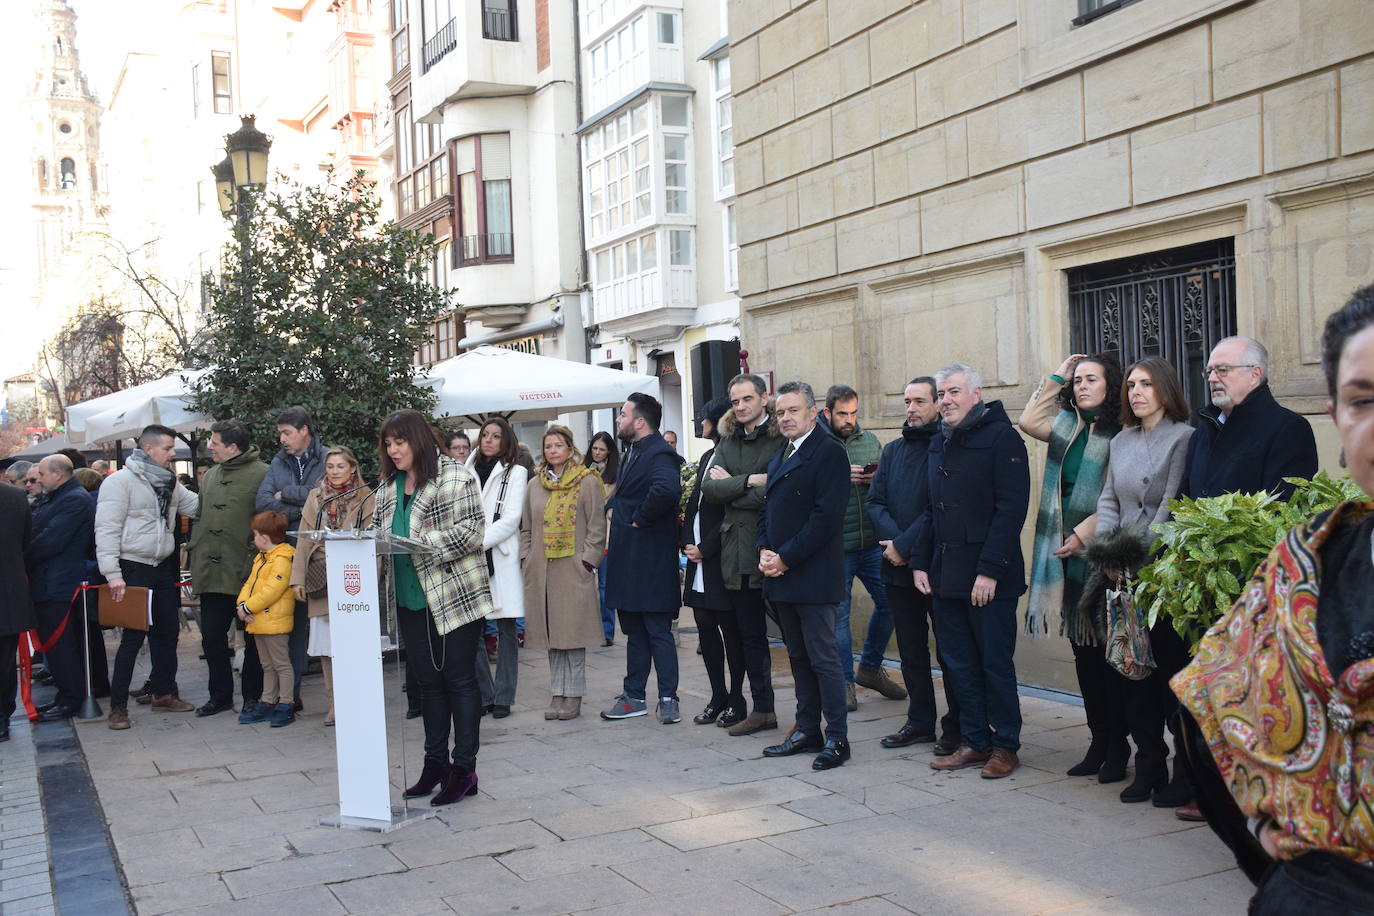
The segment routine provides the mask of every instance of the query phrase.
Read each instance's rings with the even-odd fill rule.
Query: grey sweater
[[[1140,427],[1123,429],[1112,439],[1108,472],[1097,505],[1097,532],[1105,533],[1118,525],[1150,537],[1149,525],[1168,519],[1167,501],[1178,491],[1184,473],[1188,442],[1193,432],[1192,426],[1163,417],[1150,432],[1144,433]]]

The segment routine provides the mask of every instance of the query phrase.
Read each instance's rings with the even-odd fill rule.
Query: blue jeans
[[[658,697],[676,699],[679,675],[677,654],[671,629],[674,615],[667,612],[628,612],[621,609],[619,613],[621,629],[627,636],[627,672],[624,682],[624,694],[629,698],[645,700],[648,677],[651,665],[657,671]]]
[[[1022,723],[1013,657],[1017,635],[1016,598],[995,599],[982,607],[974,607],[968,600],[936,597],[934,601],[934,623],[947,679],[952,680],[959,706],[960,729],[965,743],[975,750],[985,752],[998,748],[1014,752],[1018,750]]]
[[[893,634],[894,624],[887,600],[886,589],[881,577],[882,547],[875,547],[845,552],[844,597],[836,607],[835,621],[837,650],[846,681],[853,683],[855,678],[850,621],[853,580],[857,577],[870,595],[874,605],[859,663],[861,667],[875,669],[882,666],[885,650]]]
[[[600,601],[600,611],[604,637],[608,640],[613,640],[615,633],[615,611],[606,605],[605,596],[605,559],[604,555],[597,571],[598,579],[598,589]]]

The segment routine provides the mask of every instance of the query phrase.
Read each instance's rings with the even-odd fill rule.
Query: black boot
[[[1175,808],[1185,806],[1193,800],[1193,792],[1190,784],[1178,760],[1175,754],[1173,775],[1167,786],[1154,792],[1152,800],[1154,807],[1165,808]]]
[[[1168,784],[1168,768],[1163,760],[1148,760],[1137,754],[1135,777],[1132,783],[1120,793],[1120,802],[1130,804],[1148,801],[1156,790],[1161,790]]]
[[[448,764],[441,760],[426,758],[422,772],[417,782],[403,792],[403,797],[408,798],[421,797],[430,795],[447,776],[450,768]]]
[[[1094,738],[1083,760],[1066,771],[1068,776],[1090,776],[1098,773],[1106,759],[1106,741]]]
[[[1101,784],[1107,784],[1124,781],[1131,754],[1131,747],[1125,738],[1113,738],[1105,759],[1098,773],[1098,779]]]
[[[1106,665],[1101,647],[1071,644],[1075,665],[1075,670],[1082,697],[1086,722],[1091,738],[1090,746],[1083,760],[1066,772],[1071,776],[1090,776],[1098,773],[1107,759],[1112,748],[1116,730],[1112,726],[1112,711],[1108,708],[1106,678],[1110,670]]]
[[[431,805],[435,807],[454,803],[477,793],[478,779],[474,771],[468,770],[453,764],[448,769],[448,773],[440,790],[431,800]]]

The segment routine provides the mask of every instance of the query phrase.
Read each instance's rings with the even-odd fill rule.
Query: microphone
[[[395,475],[394,473],[378,481],[374,484],[365,485],[365,488],[374,493],[395,480]],[[360,502],[355,518],[353,527],[356,529],[360,527],[363,508],[366,503],[366,498]]]
[[[342,493],[332,495],[321,501],[317,509],[317,514],[315,522],[315,530],[319,529],[324,516],[326,506],[333,501],[348,496],[370,486],[365,483]]]

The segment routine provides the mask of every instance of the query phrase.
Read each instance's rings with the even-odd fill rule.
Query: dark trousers
[[[676,698],[679,676],[677,653],[671,629],[674,615],[667,612],[639,612],[619,610],[620,627],[627,637],[627,649],[626,676],[623,683],[623,692],[628,697],[640,700],[646,699],[647,682],[651,666],[656,671],[659,698]]]
[[[731,604],[740,638],[744,666],[748,677],[755,713],[774,713],[774,695],[771,678],[772,664],[767,632],[767,611],[761,588],[726,588],[725,593]]]
[[[125,560],[119,562],[126,586],[146,587],[152,589],[152,625],[148,631],[124,629],[116,655],[111,685],[111,707],[127,708],[129,688],[138,654],[146,638],[148,642],[151,660],[150,680],[154,697],[172,693],[176,688],[177,660],[176,650],[180,627],[178,576],[180,571],[175,553],[156,566]]]
[[[981,753],[996,748],[1016,752],[1022,723],[1013,657],[1017,633],[1016,612],[1017,600],[1013,598],[994,599],[982,607],[975,607],[968,600],[937,597],[933,600],[937,640],[941,643],[946,678],[952,678],[960,709],[960,731],[965,743]]]
[[[0,728],[8,729],[8,722],[16,710],[18,678],[17,652],[21,634],[0,635]]]
[[[74,709],[79,707],[86,694],[86,673],[81,646],[83,624],[79,601],[69,616],[69,609],[73,607],[69,599],[33,603],[40,642],[47,643],[66,617],[61,637],[45,652],[46,667],[54,680],[57,691],[55,702],[61,706]]]
[[[858,578],[873,600],[873,610],[869,620],[859,662],[860,667],[871,669],[881,667],[886,649],[893,632],[893,623],[881,575],[882,561],[882,547],[875,547],[845,551],[845,578],[844,599],[836,606],[836,629],[837,649],[842,667],[849,683],[855,679],[851,622],[852,588],[854,579]]]
[[[1168,746],[1164,739],[1165,717],[1163,698],[1158,671],[1141,680],[1130,680],[1113,670],[1112,674],[1120,680],[1119,691],[1126,727],[1136,748],[1135,763],[1138,775],[1145,773],[1163,773],[1167,764]]]
[[[929,656],[930,618],[932,610],[932,599],[913,588],[886,583],[886,591],[895,629],[903,679],[909,697],[906,725],[919,734],[935,734],[937,711]],[[941,645],[937,641],[936,656],[943,675],[943,687],[947,712],[940,719],[941,738],[957,745],[960,732],[958,701],[944,659]]]
[[[300,685],[308,663],[306,653],[309,631],[308,602],[298,601],[294,604],[293,627],[288,639],[288,653],[294,674],[291,697],[296,698],[300,697]]]
[[[397,617],[419,685],[421,710],[425,734],[424,750],[425,760],[448,762],[450,732],[453,737],[452,764],[468,771],[474,770],[479,746],[479,731],[482,709],[475,666],[476,655],[484,626],[484,619],[480,618],[441,636],[437,632],[431,615],[427,609],[397,608]]]
[[[1076,673],[1084,705],[1085,717],[1091,737],[1091,744],[1105,752],[1118,748],[1125,743],[1128,732],[1122,686],[1125,679],[1106,662],[1104,647],[1072,644]]]
[[[484,626],[495,626],[498,633],[496,671],[494,679],[484,643],[479,639],[475,657],[476,670],[482,706],[494,705],[509,706],[513,704],[517,688],[519,643],[518,643],[516,618],[499,618],[494,620],[488,619]]]
[[[94,597],[86,598],[88,605],[87,640],[88,652],[87,661],[89,668],[92,695],[96,698],[102,698],[110,696],[110,669],[104,639],[104,630],[100,627]]]
[[[819,735],[821,731],[821,715],[825,718],[825,738],[843,740],[847,738],[847,704],[844,672],[838,655],[835,636],[835,604],[803,604],[773,601],[783,633],[794,679],[797,704],[796,729],[810,735]]]
[[[734,611],[693,608],[694,617],[698,628],[701,653],[712,691],[710,705],[744,711],[746,707],[742,692],[745,675],[745,667],[741,639]],[[730,675],[727,688],[726,673],[727,661]]]
[[[605,560],[604,555],[597,571],[598,579],[598,591],[600,603],[600,612],[604,638],[611,641],[615,634],[615,611],[606,605],[605,596]]]
[[[219,703],[232,703],[234,695],[232,656],[228,640],[229,630],[235,619],[236,596],[220,593],[202,593],[200,598],[201,641],[208,671],[208,689],[210,702]]]
[[[244,657],[241,669],[240,682],[241,693],[245,705],[258,702],[261,698],[263,689],[264,674],[254,635],[244,632]]]

